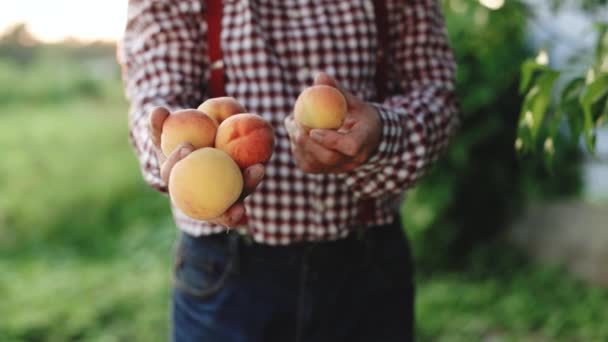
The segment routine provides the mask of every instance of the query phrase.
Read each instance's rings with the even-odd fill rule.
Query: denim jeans
[[[361,234],[353,234],[345,239],[331,242],[299,243],[288,246],[268,246],[245,242],[235,234],[220,234],[208,237],[195,238],[183,233],[177,247],[174,274],[174,286],[172,302],[172,339],[177,342],[196,341],[223,342],[287,342],[332,341],[401,342],[414,340],[414,290],[412,262],[408,243],[398,222],[384,226],[374,227]]]

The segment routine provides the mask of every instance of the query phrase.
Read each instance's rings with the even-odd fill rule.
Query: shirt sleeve
[[[419,1],[399,1],[398,8],[388,8],[390,28],[389,33],[389,86],[390,94],[382,103],[369,103],[378,111],[382,124],[381,140],[377,150],[367,162],[347,174],[346,183],[353,191],[355,196],[362,198],[376,198],[389,193],[399,194],[416,182],[445,148],[459,121],[457,105],[454,94],[454,81],[455,65],[453,55],[447,40],[442,13],[436,0],[423,0]]]
[[[206,61],[206,44],[201,44],[204,40],[203,24],[204,20],[203,9],[200,1],[182,0],[129,0],[128,5],[128,17],[124,36],[118,47],[118,60],[122,67],[123,82],[130,105],[128,125],[129,129],[129,140],[137,155],[144,180],[155,189],[166,193],[167,186],[160,177],[159,163],[157,159],[148,126],[148,114],[154,107],[163,106],[172,111],[184,108],[196,108],[205,95],[204,73]]]

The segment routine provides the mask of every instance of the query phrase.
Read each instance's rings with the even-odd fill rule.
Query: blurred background
[[[522,63],[543,48],[553,68],[586,68],[587,49],[595,43],[593,21],[608,17],[605,0],[566,1],[444,0],[443,4],[450,38],[459,63],[458,90],[464,118],[461,132],[446,155],[423,182],[411,191],[403,207],[404,225],[414,245],[417,271],[417,322],[420,341],[604,341],[608,339],[608,131],[599,129],[596,154],[590,154],[576,142],[558,145],[551,170],[538,155],[517,156],[514,146],[522,100],[518,90]],[[115,55],[126,17],[126,1],[22,0],[2,4],[0,19],[0,231],[0,341],[163,341],[167,337],[172,249],[176,233],[168,207],[168,200],[143,184],[135,157],[127,140],[127,109]]]

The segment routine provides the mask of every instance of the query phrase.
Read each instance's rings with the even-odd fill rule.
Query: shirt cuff
[[[379,145],[375,152],[364,164],[365,165],[373,166],[379,164],[388,159],[398,154],[400,149],[400,139],[403,133],[402,122],[404,115],[388,109],[382,105],[377,103],[369,103],[377,112],[381,121],[381,136]]]

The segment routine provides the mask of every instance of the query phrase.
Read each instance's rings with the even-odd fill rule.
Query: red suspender
[[[206,7],[207,37],[208,56],[210,67],[210,74],[209,87],[210,97],[218,97],[225,96],[224,66],[221,45],[221,33],[222,11],[222,0],[206,0]]]
[[[387,13],[385,0],[374,0],[374,13],[377,35],[377,41],[378,43],[376,57],[376,69],[375,82],[377,94],[377,100],[380,101],[385,100],[387,84],[386,83],[386,69],[387,65],[386,60],[388,52],[388,45],[389,39],[387,29]]]
[[[226,96],[225,89],[224,66],[221,45],[221,36],[223,7],[221,0],[206,0],[206,8],[207,40],[208,57],[210,69],[209,92],[209,97],[212,98]],[[248,219],[247,215],[243,215],[238,224],[246,226]]]
[[[376,55],[376,66],[375,83],[377,94],[376,101],[382,102],[386,96],[386,69],[387,65],[386,61],[388,49],[387,15],[385,0],[374,0],[374,13],[378,45]],[[363,222],[372,220],[374,216],[374,210],[373,212],[374,203],[374,199],[368,199],[366,200],[360,200],[358,207],[358,219]]]

